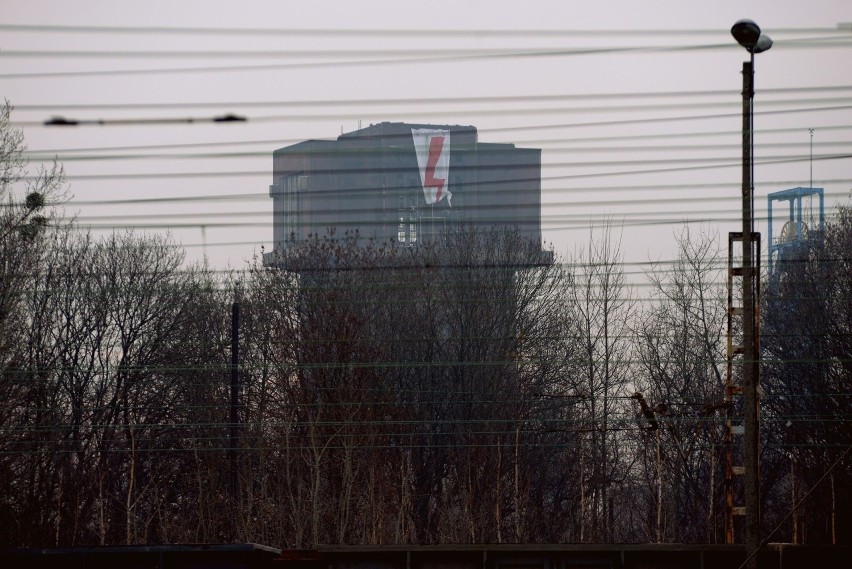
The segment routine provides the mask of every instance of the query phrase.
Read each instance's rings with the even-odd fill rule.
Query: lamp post
[[[750,60],[743,63],[742,189],[743,286],[743,372],[742,376],[744,444],[743,455],[746,518],[745,539],[749,567],[757,568],[757,552],[760,542],[759,435],[758,395],[759,369],[758,338],[755,305],[755,277],[753,263],[753,129],[754,55],[767,50],[772,46],[772,40],[766,35],[761,33],[760,27],[752,20],[739,20],[733,26],[730,33],[750,53]]]

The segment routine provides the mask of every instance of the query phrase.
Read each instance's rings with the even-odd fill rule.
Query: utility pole
[[[753,109],[753,52],[751,60],[743,63],[743,140],[742,205],[743,259],[743,373],[742,377],[744,442],[743,455],[746,518],[745,539],[751,567],[757,567],[757,550],[760,540],[759,440],[758,392],[759,378],[759,361],[755,303],[755,279],[753,259],[753,212],[752,207],[753,185],[752,173]]]
[[[239,318],[240,308],[238,302],[234,302],[232,306],[231,353],[230,396],[230,419],[229,452],[230,489],[232,498],[236,501],[238,494],[238,463],[239,429],[238,401],[239,385]]]
[[[753,208],[753,133],[754,55],[772,48],[772,41],[755,22],[745,19],[736,22],[731,29],[731,33],[738,43],[750,53],[750,60],[743,63],[743,83],[742,100],[743,110],[742,143],[742,216],[743,265],[742,270],[743,294],[742,300],[743,334],[742,396],[743,400],[743,459],[745,522],[745,540],[748,568],[755,569],[758,565],[758,552],[760,544],[759,421],[759,312],[757,299],[759,294],[759,271],[755,271],[754,259],[759,257],[759,234],[754,233]]]

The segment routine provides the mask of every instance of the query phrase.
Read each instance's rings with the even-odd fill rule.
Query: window
[[[398,230],[398,234],[397,238],[400,243],[406,243],[406,235],[404,219],[402,216],[399,220]]]

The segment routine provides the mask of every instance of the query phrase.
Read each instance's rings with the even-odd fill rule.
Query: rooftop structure
[[[776,277],[779,264],[787,260],[795,259],[801,255],[804,247],[815,238],[819,238],[824,228],[825,221],[823,188],[798,187],[768,194],[768,227],[769,241],[768,246],[769,274]],[[782,207],[773,209],[777,202],[787,202],[786,206],[782,203]]]

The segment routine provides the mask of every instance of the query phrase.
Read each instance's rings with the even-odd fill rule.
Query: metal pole
[[[238,439],[239,435],[238,428],[239,417],[238,412],[239,370],[239,302],[233,302],[232,309],[231,358],[230,397],[230,458],[230,484],[232,497],[236,499],[238,492],[237,488],[238,482]]]
[[[810,154],[809,161],[810,169],[809,188],[813,188],[813,141],[814,129],[810,127],[809,131],[810,137]]]
[[[750,567],[757,568],[757,557],[755,553],[759,545],[760,512],[758,454],[759,429],[758,418],[758,397],[757,390],[759,379],[754,294],[755,275],[753,269],[753,221],[752,198],[753,194],[752,177],[753,168],[752,157],[752,105],[754,90],[753,64],[754,56],[752,51],[751,60],[743,63],[743,139],[742,143],[743,161],[742,183],[743,233],[743,345],[744,349],[742,386],[743,390],[744,452],[743,456],[745,473],[745,497],[746,517],[745,540]]]

